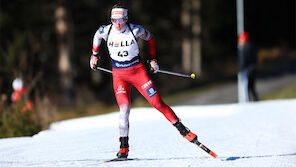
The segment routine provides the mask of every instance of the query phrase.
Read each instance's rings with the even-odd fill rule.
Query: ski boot
[[[190,142],[196,144],[198,138],[197,135],[193,133],[179,121],[177,122],[174,124],[173,124],[178,130],[182,136]]]
[[[129,149],[128,141],[128,137],[120,137],[119,140],[121,144],[120,145],[120,149],[117,154],[117,157],[120,158],[127,158]]]

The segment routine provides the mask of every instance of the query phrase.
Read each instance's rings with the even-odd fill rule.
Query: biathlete
[[[112,62],[113,87],[117,102],[120,109],[119,124],[119,134],[120,148],[117,154],[117,158],[127,158],[129,150],[129,145],[128,141],[129,137],[129,117],[131,104],[130,99],[131,85],[135,86],[140,93],[147,99],[150,104],[164,115],[168,121],[174,125],[179,131],[181,135],[194,144],[198,137],[182,124],[172,109],[163,102],[155,84],[153,82],[149,76],[144,65],[140,60],[139,51],[139,47],[137,41],[140,39],[148,41],[148,44],[150,56],[150,64],[152,72],[156,73],[160,69],[155,58],[155,44],[153,35],[141,26],[133,24],[128,22],[128,11],[123,5],[118,4],[113,6],[111,13],[111,22],[113,23],[106,26],[101,26],[96,32],[93,39],[92,53],[90,60],[90,65],[91,69],[96,70],[100,57],[98,56],[100,44],[103,38],[106,42]]]

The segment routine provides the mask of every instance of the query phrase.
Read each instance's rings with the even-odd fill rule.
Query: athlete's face
[[[126,24],[126,20],[122,19],[111,19],[112,23],[116,30],[120,31],[125,25]]]

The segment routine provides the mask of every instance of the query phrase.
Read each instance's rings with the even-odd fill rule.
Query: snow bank
[[[81,166],[133,166],[137,167],[144,166],[203,166],[207,167],[228,166],[259,167],[263,166],[268,167],[276,166],[283,167],[295,166],[296,162],[296,99],[289,100],[280,100],[241,104],[214,105],[204,106],[177,106],[172,108],[182,120],[185,125],[198,135],[201,142],[218,154],[218,158],[214,159],[202,150],[191,143],[182,138],[176,130],[165,118],[162,114],[152,108],[136,108],[131,110],[130,119],[130,150],[129,157],[139,159],[135,161],[105,163],[105,160],[114,158],[119,146],[118,137],[118,112],[103,115],[69,120],[53,123],[49,130],[44,131],[32,137],[10,138],[0,140],[0,167],[18,167],[30,166],[34,167]]]

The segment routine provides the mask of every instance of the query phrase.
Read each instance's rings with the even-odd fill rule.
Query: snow
[[[0,140],[0,167],[66,167],[71,166],[75,167],[122,166],[142,167],[152,166],[185,167],[183,166],[216,167],[224,166],[247,167],[296,167],[296,99],[290,100],[282,100],[268,101],[244,104],[235,104],[200,106],[176,106],[172,108],[187,127],[199,136],[199,140],[218,155],[216,159],[182,137],[172,125],[159,112],[152,108],[136,108],[131,110],[130,121],[130,158],[138,158],[138,160],[122,162],[111,162],[107,163],[104,161],[114,158],[119,148],[118,135],[118,112],[97,116],[68,120],[52,124],[49,130],[43,131],[32,137],[9,138]]]

